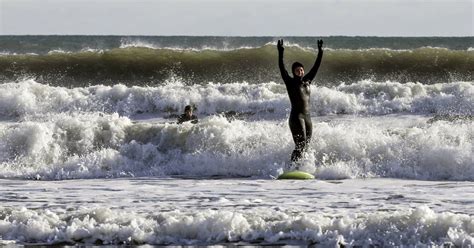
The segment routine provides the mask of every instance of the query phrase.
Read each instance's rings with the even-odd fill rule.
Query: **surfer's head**
[[[303,77],[304,75],[304,67],[301,63],[297,62],[294,62],[292,66],[292,71],[293,75],[299,77]]]
[[[186,105],[184,111],[185,115],[189,116],[189,117],[193,115],[193,106],[189,105]]]

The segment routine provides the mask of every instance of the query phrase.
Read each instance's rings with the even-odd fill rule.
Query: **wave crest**
[[[0,55],[0,70],[4,71],[1,76],[0,80],[12,80],[26,76],[36,77],[39,81],[67,87],[103,84],[115,84],[119,82],[129,85],[140,85],[161,84],[172,75],[182,78],[187,84],[201,84],[211,82],[229,83],[246,81],[253,84],[268,81],[281,82],[277,64],[277,53],[274,45],[266,45],[262,47],[226,51],[212,50],[181,50],[150,47],[134,44],[106,51],[58,52],[42,55]],[[474,63],[474,52],[427,47],[411,50],[369,49],[365,50],[326,50],[322,65],[316,79],[317,84],[328,86],[370,78],[377,81],[421,82],[425,84],[458,81],[474,81],[472,70]],[[296,59],[309,67],[314,63],[315,52],[296,46],[289,46],[285,51],[285,61],[289,64]]]

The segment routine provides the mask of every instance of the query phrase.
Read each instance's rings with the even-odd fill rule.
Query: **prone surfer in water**
[[[293,138],[295,144],[295,148],[291,156],[291,161],[294,162],[298,161],[302,156],[303,151],[305,150],[310,141],[312,134],[312,124],[310,116],[310,86],[311,82],[315,77],[320,66],[323,54],[322,47],[323,43],[322,39],[317,41],[318,49],[318,56],[311,70],[305,75],[304,70],[304,66],[298,62],[294,62],[292,66],[293,77],[290,77],[284,66],[283,57],[284,49],[283,44],[283,40],[278,40],[277,48],[279,55],[278,59],[280,72],[287,89],[291,105],[291,110],[289,120],[289,125]]]
[[[194,124],[198,123],[198,119],[196,115],[193,115],[193,110],[197,109],[194,106],[188,105],[186,107],[185,105],[184,113],[180,116],[179,117],[177,121],[177,124],[181,124],[185,122],[189,121]]]

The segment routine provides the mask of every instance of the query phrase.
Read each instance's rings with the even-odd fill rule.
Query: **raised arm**
[[[323,42],[322,40],[318,40],[317,42],[318,48],[318,55],[316,60],[313,66],[309,72],[303,77],[303,81],[312,81],[315,77],[320,66],[322,60],[323,52],[322,48]]]
[[[283,46],[283,39],[279,40],[278,39],[277,47],[279,55],[278,56],[279,70],[280,68],[281,75],[285,83],[290,79],[289,75],[286,69],[285,68],[283,60],[284,47]]]

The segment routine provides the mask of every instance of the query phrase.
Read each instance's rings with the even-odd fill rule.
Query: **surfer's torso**
[[[291,112],[296,113],[309,114],[310,110],[310,95],[311,91],[310,86],[310,80],[303,81],[304,78],[296,77],[291,78],[286,78],[285,83],[289,97],[291,105]]]

